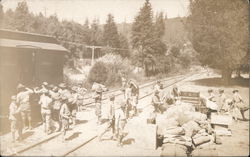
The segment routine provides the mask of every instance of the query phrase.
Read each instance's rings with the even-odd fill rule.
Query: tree
[[[16,8],[15,13],[15,26],[17,30],[22,31],[28,31],[28,25],[30,21],[29,16],[29,11],[28,6],[26,2],[27,1],[21,1],[23,2],[19,2]]]
[[[141,58],[140,65],[145,67],[146,76],[149,76],[149,73],[148,68],[150,64],[153,64],[153,59],[152,59],[154,51],[153,47],[154,43],[154,36],[155,38],[154,32],[153,17],[152,12],[152,8],[150,3],[149,0],[146,0],[143,7],[140,10],[138,14],[135,18],[135,20],[133,24],[132,25],[132,34],[131,38],[132,44],[132,48],[135,49],[138,54],[136,55]]]
[[[161,12],[156,16],[155,29],[156,35],[158,38],[162,38],[164,36],[165,28],[165,22],[163,14],[163,12]]]
[[[187,28],[189,31],[191,40],[195,50],[199,53],[199,60],[203,65],[207,65],[213,68],[220,69],[222,73],[222,79],[227,83],[229,83],[231,77],[232,71],[242,65],[243,61],[247,54],[249,41],[249,13],[248,2],[244,0],[221,0],[217,1],[211,0],[190,0],[190,14],[187,20]]]
[[[113,15],[109,14],[108,13],[108,17],[106,21],[106,24],[104,25],[103,38],[104,45],[116,48],[119,48],[120,47],[119,36],[117,29],[117,27],[114,21],[114,19]]]
[[[99,21],[96,19],[94,19],[91,25],[90,32],[90,44],[93,45],[101,45],[103,44],[102,37],[102,32],[100,28],[99,27]]]
[[[119,35],[120,48],[124,49],[125,50],[120,50],[119,54],[123,57],[130,57],[130,51],[125,49],[129,49],[129,44],[128,40],[124,35],[120,34]]]

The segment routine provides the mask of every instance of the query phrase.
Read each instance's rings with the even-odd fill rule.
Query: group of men
[[[152,99],[152,104],[154,108],[154,112],[157,113],[163,113],[166,109],[167,106],[165,105],[170,105],[175,103],[179,98],[180,94],[179,93],[178,88],[175,84],[173,87],[171,91],[169,92],[165,92],[163,89],[163,84],[158,80],[153,88],[153,92],[154,92]]]
[[[102,123],[102,107],[105,107],[108,112],[107,117],[108,121],[104,130],[100,133],[99,138],[100,142],[101,141],[103,136],[107,131],[112,130],[112,139],[116,139],[118,141],[117,145],[122,147],[122,140],[124,136],[123,130],[128,119],[133,117],[133,116],[137,115],[137,107],[139,96],[139,87],[135,81],[133,80],[126,81],[124,78],[122,81],[122,90],[124,93],[124,97],[120,100],[116,100],[115,102],[115,95],[111,94],[109,97],[109,101],[106,104],[102,102],[102,96],[103,90],[101,86],[95,89],[95,94],[94,96],[96,108],[95,112],[97,117],[97,123],[100,124]]]
[[[210,89],[208,91],[208,100],[217,104],[217,108],[216,109],[218,113],[230,113],[235,120],[237,121],[237,110],[239,110],[242,116],[243,120],[247,120],[245,117],[244,113],[249,109],[249,107],[243,99],[239,93],[239,90],[237,89],[232,90],[233,96],[227,97],[223,89],[219,89],[218,91],[218,95],[216,95],[214,94],[214,90]]]
[[[11,122],[11,127],[12,139],[14,143],[16,140],[15,135],[17,130],[19,135],[18,140],[22,140],[22,131],[28,129],[32,129],[32,125],[31,108],[31,100],[31,95],[35,95],[39,96],[39,100],[36,103],[40,105],[40,112],[42,120],[45,134],[49,134],[53,132],[52,131],[56,132],[62,130],[63,134],[63,140],[65,140],[65,135],[70,123],[74,125],[76,124],[76,114],[79,107],[83,102],[83,96],[86,91],[86,89],[79,86],[67,87],[66,84],[62,83],[57,86],[43,82],[40,87],[36,87],[32,89],[20,84],[17,87],[17,94],[11,97],[12,101],[9,107],[9,118]]]

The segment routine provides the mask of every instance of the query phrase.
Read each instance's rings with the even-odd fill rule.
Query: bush
[[[97,60],[100,61],[104,63],[108,68],[108,77],[106,81],[106,85],[111,85],[113,86],[117,84],[120,84],[121,80],[121,78],[120,74],[123,73],[127,76],[132,70],[132,68],[128,59],[127,58],[123,59],[120,55],[117,55],[109,53],[102,57]]]
[[[94,65],[91,69],[88,76],[88,82],[92,84],[92,83],[96,82],[98,83],[105,84],[108,78],[109,72],[108,68],[105,63],[104,63],[100,61],[99,61],[94,64]]]

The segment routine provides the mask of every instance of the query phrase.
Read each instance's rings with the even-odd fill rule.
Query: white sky
[[[35,14],[42,12],[44,15],[46,9],[46,16],[48,16],[56,13],[59,19],[62,20],[62,19],[73,20],[83,24],[87,17],[91,22],[95,18],[99,18],[100,23],[105,23],[108,13],[113,14],[117,23],[120,23],[125,21],[129,23],[133,22],[135,16],[138,12],[140,7],[142,7],[145,0],[26,0],[29,6],[29,10]],[[188,11],[188,7],[189,1],[187,0],[150,0],[154,13],[161,11],[167,14],[168,18],[180,16],[186,16]],[[23,0],[2,0],[2,4],[5,11],[9,8],[14,9],[16,8],[18,2]]]

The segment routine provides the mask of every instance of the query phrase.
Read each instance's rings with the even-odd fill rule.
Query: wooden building
[[[0,29],[0,103],[1,115],[6,115],[10,101],[10,97],[16,93],[16,88],[19,83],[21,83],[29,87],[33,87],[39,85],[45,81],[49,83],[57,84],[63,81],[63,76],[64,56],[68,51],[57,42],[55,38],[48,36],[37,34],[7,30]]]

